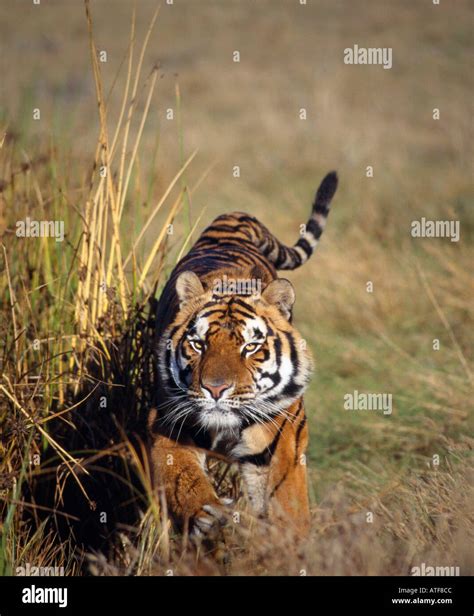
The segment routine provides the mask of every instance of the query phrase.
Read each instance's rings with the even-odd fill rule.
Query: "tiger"
[[[220,215],[204,230],[190,250],[176,265],[164,287],[156,311],[156,358],[157,380],[156,403],[149,416],[149,453],[153,491],[164,498],[168,514],[177,527],[187,529],[194,536],[206,535],[229,519],[230,499],[219,498],[207,469],[207,458],[214,456],[238,467],[252,515],[274,524],[283,523],[301,533],[308,533],[310,522],[306,461],[308,429],[303,397],[313,369],[312,355],[292,321],[295,292],[291,282],[277,275],[278,270],[295,270],[309,259],[320,240],[338,184],[337,172],[333,171],[325,176],[316,193],[310,218],[293,247],[285,246],[256,218],[240,211]]]

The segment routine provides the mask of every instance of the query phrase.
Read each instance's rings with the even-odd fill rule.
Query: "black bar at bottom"
[[[95,614],[107,614],[114,610],[121,614],[133,610],[133,616],[167,611],[173,606],[181,612],[185,609],[208,608],[213,611],[237,608],[241,614],[246,611],[255,613],[259,606],[263,609],[282,608],[284,602],[294,610],[310,611],[321,614],[344,609],[349,613],[376,614],[441,614],[472,615],[474,610],[472,577],[311,577],[302,577],[104,577],[0,577],[0,616],[34,613],[91,616]]]

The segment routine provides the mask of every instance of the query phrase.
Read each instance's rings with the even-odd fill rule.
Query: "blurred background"
[[[324,236],[314,258],[300,270],[289,274],[297,293],[295,321],[316,355],[316,372],[306,399],[311,431],[309,462],[313,503],[323,503],[341,483],[352,499],[389,492],[395,478],[428,468],[434,456],[464,455],[472,446],[472,350],[473,266],[472,99],[473,8],[467,0],[435,3],[409,0],[276,0],[175,0],[173,4],[162,3],[143,63],[145,77],[157,63],[160,72],[135,165],[122,226],[129,238],[136,237],[146,216],[192,151],[198,152],[183,176],[189,188],[189,215],[179,214],[170,242],[165,274],[172,268],[190,225],[198,223],[193,237],[218,214],[236,209],[253,213],[285,243],[295,243],[300,224],[306,222],[315,189],[326,172],[336,168],[341,179]],[[0,6],[0,122],[17,148],[31,156],[54,143],[56,172],[81,194],[94,157],[99,126],[84,7],[78,0],[3,1]],[[99,63],[108,102],[108,121],[112,131],[120,112],[134,2],[95,0],[91,4],[97,50],[106,52],[107,61]],[[460,241],[412,238],[411,222],[422,218],[460,221]],[[394,410],[389,417],[378,411],[346,411],[343,396],[354,391],[392,393]],[[392,47],[393,67],[343,64],[345,47]],[[146,34],[156,3],[143,0],[136,3],[136,37],[139,44]],[[165,216],[164,211],[140,248],[145,256]],[[81,207],[80,197],[70,197],[66,207]],[[140,87],[139,111],[144,109],[147,93]],[[33,108],[41,109],[41,120],[33,120]],[[373,293],[367,293],[367,281],[373,282]],[[240,52],[240,62],[233,62],[234,51]],[[433,350],[434,339],[440,340],[440,350]],[[433,119],[433,109],[439,109],[439,120]],[[367,166],[373,167],[373,177],[367,177]]]

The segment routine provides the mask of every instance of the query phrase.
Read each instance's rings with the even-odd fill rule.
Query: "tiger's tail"
[[[311,256],[319,241],[321,235],[325,227],[330,208],[330,204],[338,185],[338,177],[336,172],[332,171],[324,177],[316,193],[311,216],[304,228],[302,235],[293,247],[288,247],[281,243],[269,230],[262,226],[258,247],[261,253],[274,265],[277,270],[293,270],[304,264]]]

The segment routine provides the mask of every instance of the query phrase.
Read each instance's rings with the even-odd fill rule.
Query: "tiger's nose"
[[[206,380],[201,380],[201,389],[209,391],[212,397],[217,401],[221,397],[224,392],[232,386],[233,383],[227,382],[223,379],[210,379]]]

